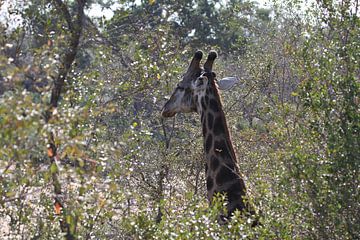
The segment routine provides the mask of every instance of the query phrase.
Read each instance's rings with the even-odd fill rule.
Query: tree
[[[11,1],[8,7],[10,16],[20,16],[19,24],[10,24],[11,20],[0,24],[0,86],[0,238],[25,238],[58,239],[60,235],[68,238],[179,239],[240,239],[321,239],[330,238],[353,239],[359,235],[358,207],[359,133],[359,85],[358,80],[359,26],[357,1],[321,1],[305,6],[299,1],[276,2],[269,10],[259,8],[247,1],[140,1],[120,1],[120,6],[112,18],[104,22],[85,14],[93,3],[109,8],[111,1],[63,1],[59,0],[47,1]],[[236,75],[241,82],[222,98],[235,149],[249,190],[250,199],[260,209],[262,226],[251,228],[240,215],[235,215],[227,226],[217,225],[216,216],[224,207],[223,195],[211,207],[207,206],[201,136],[196,116],[179,115],[173,121],[163,121],[160,117],[161,107],[188,64],[188,59],[196,49],[206,50],[218,49],[219,57],[215,70],[219,78]],[[54,214],[54,196],[57,202]]]
[[[118,38],[120,39],[124,38],[125,43],[131,42],[137,38],[128,38],[132,28],[138,31],[148,30],[160,25],[167,26],[169,34],[177,37],[182,47],[189,45],[194,49],[198,49],[206,45],[211,46],[215,46],[228,54],[232,51],[237,51],[244,52],[248,41],[252,41],[251,36],[252,28],[269,21],[269,11],[262,9],[258,9],[254,3],[249,1],[231,1],[227,4],[220,1],[209,1],[205,0],[191,1],[187,0],[181,1],[168,1],[143,1],[140,5],[134,4],[129,6],[125,5],[116,12],[114,18],[109,21],[107,28],[112,39]]]

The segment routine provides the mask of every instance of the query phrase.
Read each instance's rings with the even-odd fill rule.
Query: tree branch
[[[45,113],[45,120],[47,124],[52,116],[53,109],[57,107],[64,84],[65,80],[69,73],[73,62],[74,62],[78,49],[81,34],[86,0],[77,0],[77,13],[73,22],[67,5],[61,0],[53,0],[55,6],[59,8],[60,12],[68,25],[70,35],[68,39],[66,50],[61,59],[58,74],[54,78],[54,84],[52,89],[49,107]],[[75,239],[76,226],[73,228],[64,220],[66,213],[62,197],[61,183],[59,179],[59,171],[56,166],[57,148],[55,144],[54,133],[50,132],[49,141],[47,148],[48,150],[48,155],[51,164],[50,166],[52,177],[52,182],[54,190],[54,205],[56,214],[62,214],[63,218],[60,222],[61,231],[66,232],[66,239]]]
[[[52,90],[51,98],[50,103],[50,108],[48,111],[46,116],[48,121],[50,118],[52,109],[57,107],[61,92],[62,88],[63,88],[64,82],[71,68],[71,66],[75,59],[80,40],[82,29],[82,22],[84,14],[84,8],[86,0],[77,0],[78,5],[77,8],[77,15],[74,22],[71,21],[71,17],[69,12],[65,4],[60,0],[54,0],[56,4],[60,9],[66,20],[68,24],[70,32],[70,38],[68,42],[68,46],[62,59],[60,65],[58,74],[54,81],[54,86]]]
[[[73,29],[73,24],[72,22],[70,13],[69,13],[67,5],[61,0],[53,0],[53,1],[57,8],[58,7],[66,21],[68,25],[69,30],[72,31]]]

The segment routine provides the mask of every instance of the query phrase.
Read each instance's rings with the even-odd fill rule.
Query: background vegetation
[[[93,0],[0,1],[2,11],[0,48],[0,239],[166,239],[359,239],[360,233],[360,145],[360,83],[359,78],[360,38],[359,4],[358,0],[329,1],[322,0],[306,4],[301,1],[275,1],[265,9],[252,1],[168,0],[115,1]],[[238,76],[241,82],[229,93],[223,94],[224,106],[239,162],[252,198],[260,213],[262,226],[251,228],[245,219],[237,215],[229,225],[219,226],[216,221],[217,212],[223,207],[221,196],[209,209],[206,195],[200,123],[196,114],[178,115],[175,119],[163,120],[160,116],[161,108],[187,66],[193,53],[197,49],[218,51],[220,57],[214,69],[219,77]],[[111,18],[95,17],[88,14],[90,9],[108,9],[117,6]]]

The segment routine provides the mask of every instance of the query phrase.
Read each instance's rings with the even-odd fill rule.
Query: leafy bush
[[[76,49],[76,58],[69,64],[56,106],[52,105],[53,92],[61,78],[74,34],[67,16],[71,16],[74,25],[81,1],[51,1],[45,4],[41,1],[34,0],[27,3],[9,2],[10,15],[19,15],[23,20],[20,25],[0,24],[2,30],[0,56],[0,235],[2,239],[25,238],[50,239],[190,239],[356,239],[360,235],[359,208],[359,117],[359,15],[356,1],[319,1],[308,6],[298,1],[274,2],[270,9],[262,9],[247,1],[232,1],[228,3],[194,1],[200,3],[193,8],[189,1],[145,1],[138,5],[126,0],[109,20],[84,17],[80,25],[82,36]],[[206,196],[201,130],[198,116],[185,114],[166,121],[160,118],[161,107],[188,64],[188,59],[197,48],[218,50],[220,58],[216,62],[214,69],[219,77],[238,76],[241,82],[223,96],[224,108],[238,158],[238,164],[245,178],[250,200],[256,206],[261,225],[252,229],[251,220],[237,212],[230,223],[220,226],[217,220],[220,212],[224,211],[224,196],[219,196],[209,205]],[[63,205],[60,209],[54,202],[57,197]],[[89,1],[88,8],[96,1]]]

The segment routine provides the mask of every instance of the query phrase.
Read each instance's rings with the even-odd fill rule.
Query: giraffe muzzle
[[[167,118],[175,116],[176,112],[171,111],[167,110],[164,108],[161,113],[162,117]]]

